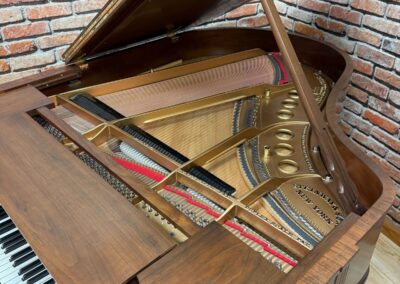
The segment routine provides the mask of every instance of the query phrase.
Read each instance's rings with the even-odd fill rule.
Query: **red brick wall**
[[[60,57],[63,52],[70,43],[78,36],[80,32],[91,20],[108,0],[55,0],[51,1],[39,0],[0,0],[0,83],[23,76],[33,74],[50,67],[62,64]]]
[[[274,0],[288,30],[307,35],[332,43],[352,55],[356,71],[353,75],[347,98],[344,102],[344,109],[341,114],[343,129],[353,142],[357,145],[390,174],[397,187],[397,197],[388,217],[400,227],[400,147],[399,134],[400,112],[400,0],[384,1],[370,0]],[[61,64],[60,55],[94,16],[97,10],[103,6],[106,0],[0,0],[0,83],[25,75],[31,74]],[[205,27],[223,26],[242,27],[266,27],[268,23],[263,15],[261,6],[256,0],[210,22]]]

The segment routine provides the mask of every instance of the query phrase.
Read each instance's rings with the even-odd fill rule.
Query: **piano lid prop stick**
[[[323,153],[327,163],[328,169],[332,177],[337,181],[339,188],[338,192],[333,192],[339,201],[340,200],[344,209],[348,213],[354,211],[359,212],[361,208],[359,208],[359,197],[355,186],[347,171],[343,161],[340,156],[329,130],[325,122],[322,114],[316,102],[311,88],[299,61],[292,44],[282,22],[275,6],[272,0],[261,0],[264,11],[271,25],[271,28],[279,48],[284,58],[295,83],[300,98],[314,131],[318,138]]]

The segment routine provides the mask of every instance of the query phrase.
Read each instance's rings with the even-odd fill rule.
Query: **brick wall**
[[[397,196],[388,217],[400,229],[400,143],[399,139],[400,107],[400,0],[384,1],[370,0],[275,0],[278,10],[287,29],[299,33],[332,43],[352,55],[355,69],[341,115],[343,129],[350,139],[389,173],[397,187]],[[0,0],[0,83],[62,64],[60,55],[90,21],[107,0]],[[205,25],[206,28],[218,26],[237,27],[267,27],[268,23],[262,12],[262,8],[258,1],[251,2]]]
[[[0,83],[24,76],[39,72],[47,68],[62,64],[60,57],[63,52],[70,43],[78,36],[81,31],[91,20],[108,0],[81,0],[77,1],[65,0],[55,0],[51,1],[37,0],[0,0]]]

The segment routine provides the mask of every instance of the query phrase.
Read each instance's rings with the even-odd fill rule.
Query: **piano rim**
[[[378,183],[380,195],[364,214],[355,220],[353,224],[344,232],[355,242],[352,245],[356,246],[367,237],[372,234],[377,236],[381,229],[386,213],[391,206],[394,199],[395,193],[394,186],[388,174],[371,159],[346,136],[340,126],[340,118],[337,109],[338,102],[342,102],[346,96],[346,90],[353,72],[352,60],[348,54],[340,50],[331,44],[319,40],[296,34],[290,34],[290,38],[295,42],[305,40],[316,45],[324,45],[327,49],[336,53],[344,60],[345,66],[334,87],[329,94],[325,109],[325,114],[328,126],[336,139],[335,143],[340,147],[349,150],[346,154],[341,152],[343,160],[351,163],[355,159],[372,172],[379,183]],[[13,81],[5,83],[0,85],[0,96],[11,90],[27,85],[32,85],[45,93],[47,88],[67,82],[80,76],[82,71],[84,77],[85,71],[76,65],[69,65],[60,67]],[[301,267],[301,263],[307,258],[313,258],[312,254],[315,249],[299,262],[298,268],[291,271],[284,280],[288,280],[293,277],[297,277],[301,278],[306,276],[302,268],[306,268],[309,271],[318,271],[321,262],[328,261],[330,252],[326,249],[324,254],[318,256],[312,264],[305,267]],[[331,279],[340,272],[342,267],[328,271],[325,265],[324,276],[332,276],[324,279]],[[231,28],[216,29],[188,31],[188,33],[223,32],[226,30],[234,30]],[[272,34],[271,31],[258,29],[234,29],[242,32],[259,31]],[[354,174],[354,168],[350,173],[353,179],[358,174]],[[334,243],[340,245],[340,238]],[[300,52],[299,58],[302,63],[302,58]],[[301,46],[296,48],[301,50]],[[267,37],[262,40],[268,40]],[[306,62],[309,64],[313,62]]]

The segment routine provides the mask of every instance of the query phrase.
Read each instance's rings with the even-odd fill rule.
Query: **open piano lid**
[[[133,44],[164,35],[175,32],[186,27],[199,25],[227,12],[249,1],[246,0],[147,0],[110,0],[100,12],[63,55],[64,60],[68,63],[105,53]]]

